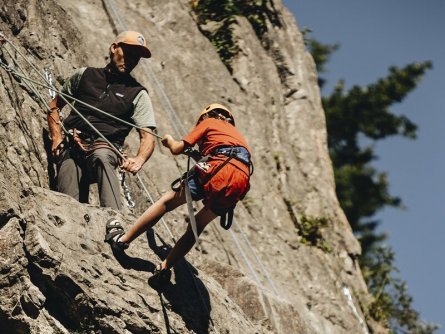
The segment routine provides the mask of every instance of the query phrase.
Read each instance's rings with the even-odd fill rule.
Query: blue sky
[[[283,0],[284,5],[294,13],[299,28],[308,27],[313,31],[312,36],[327,44],[341,43],[340,49],[335,53],[327,65],[328,73],[324,75],[329,81],[322,94],[331,93],[332,86],[340,79],[345,79],[347,88],[356,85],[368,85],[387,75],[388,68],[393,65],[401,67],[409,63],[432,60],[433,67],[414,91],[403,102],[390,109],[397,114],[404,114],[419,126],[417,139],[390,138],[378,143],[375,148],[379,159],[373,164],[377,169],[388,173],[391,195],[402,197],[406,210],[385,209],[376,216],[381,222],[380,231],[387,233],[389,237],[387,242],[396,253],[396,265],[400,270],[400,276],[407,282],[409,294],[414,298],[414,307],[425,321],[443,325],[436,333],[445,334],[445,186],[444,182],[445,164],[444,141],[445,107],[445,43],[443,39],[445,32],[445,0],[411,0],[362,1],[352,0]]]

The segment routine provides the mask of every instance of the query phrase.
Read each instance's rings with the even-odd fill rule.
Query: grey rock
[[[116,11],[131,29],[140,31],[147,37],[153,57],[135,70],[135,77],[149,89],[153,101],[160,133],[170,133],[177,137],[193,127],[197,114],[205,104],[217,101],[228,105],[235,114],[237,125],[246,136],[252,148],[255,167],[251,191],[237,207],[232,231],[223,231],[216,221],[203,233],[199,249],[193,249],[175,269],[172,280],[162,291],[153,290],[146,282],[153,269],[173,243],[168,227],[176,239],[185,229],[186,208],[181,208],[165,216],[165,222],[135,241],[125,255],[113,254],[109,246],[103,242],[105,222],[115,215],[128,227],[152,202],[134,177],[127,178],[137,203],[136,207],[118,212],[97,206],[97,194],[93,191],[90,204],[85,205],[55,191],[54,166],[49,156],[45,106],[39,98],[48,99],[46,89],[38,88],[0,69],[0,256],[0,327],[4,333],[271,333],[387,333],[381,325],[368,321],[366,330],[361,322],[367,320],[361,308],[371,301],[357,262],[361,250],[338,203],[331,164],[327,151],[326,128],[314,62],[306,51],[294,18],[279,0],[268,2],[274,20],[268,20],[265,34],[259,39],[246,17],[236,17],[231,27],[240,52],[233,58],[230,70],[223,65],[215,49],[202,32],[218,30],[218,21],[199,28],[188,1],[114,1],[116,12],[109,9],[109,1],[85,0],[49,0],[34,2],[1,0],[1,31],[33,65],[40,69],[49,68],[56,80],[56,88],[77,66],[105,66],[108,47],[116,31],[122,30]],[[173,157],[157,144],[156,152],[139,174],[152,198],[157,199],[186,168],[184,157]],[[325,219],[328,223],[320,232],[330,251],[304,243],[299,233],[301,220],[308,217]],[[1,49],[1,60],[37,80],[42,79],[7,42]],[[137,133],[132,133],[127,141],[130,151],[137,147]],[[344,295],[345,287],[352,294],[352,303]]]

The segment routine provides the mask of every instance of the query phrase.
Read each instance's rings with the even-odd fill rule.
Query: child
[[[133,226],[125,233],[118,220],[112,219],[107,223],[105,240],[117,249],[125,250],[134,239],[157,223],[165,213],[170,211],[185,203],[186,199],[184,188],[187,181],[191,193],[192,199],[197,201],[202,199],[204,206],[196,215],[196,224],[198,236],[209,223],[218,216],[224,216],[227,212],[232,211],[237,202],[244,197],[249,189],[250,169],[250,150],[246,141],[236,128],[232,113],[223,105],[215,103],[206,107],[200,114],[195,128],[180,141],[176,141],[169,135],[165,135],[161,143],[170,150],[172,154],[177,155],[197,144],[201,155],[206,156],[205,161],[198,162],[194,167],[193,173],[189,173],[189,177],[182,180],[180,188],[166,193],[141,216],[137,219]],[[185,232],[162,263],[156,267],[155,275],[168,271],[172,267],[190,251],[194,244],[195,238],[190,223]]]

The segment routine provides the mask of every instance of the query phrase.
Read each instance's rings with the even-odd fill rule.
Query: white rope
[[[29,87],[31,86],[31,90],[44,102],[49,111],[49,106],[40,95],[32,84],[32,83],[39,85],[52,91],[56,93],[66,102],[68,106],[72,108],[93,131],[109,145],[114,148],[119,157],[125,161],[127,160],[121,152],[92,124],[81,114],[67,98],[74,100],[102,113],[112,116],[118,120],[133,125],[130,123],[126,122],[82,101],[72,97],[68,94],[63,93],[56,89],[48,83],[44,84],[32,79],[25,75],[17,72],[12,67],[7,65],[0,60],[0,65],[8,71],[14,75],[19,77],[24,80],[25,84]],[[142,187],[152,204],[155,203],[144,183],[138,174],[136,176]],[[163,218],[160,219],[162,223],[168,232],[173,241],[175,242],[175,239],[171,231]],[[19,52],[22,57],[25,58],[35,71],[46,81],[48,79],[42,75],[35,66],[30,63],[24,55]],[[10,41],[6,39],[7,42],[13,46],[15,50],[19,51]]]
[[[57,89],[52,86],[49,86],[48,83],[45,84],[37,81],[29,77],[19,73],[10,66],[6,64],[0,59],[0,65],[7,71],[12,73],[18,77],[27,81],[48,89],[50,89],[57,93],[70,107],[74,109],[74,107],[68,100],[68,99],[79,103],[84,105],[93,110],[105,115],[122,123],[130,126],[136,129],[149,133],[154,136],[160,139],[164,139],[162,137],[152,131],[142,127],[136,125],[121,119],[96,107],[89,104]]]
[[[157,95],[163,103],[165,108],[168,111],[168,115],[178,137],[182,137],[186,132],[182,125],[182,123],[175,112],[165,91],[153,72],[144,62],[143,67],[145,69],[150,81],[157,89]],[[119,23],[122,30],[128,30],[124,20],[119,13],[119,10],[112,0],[103,0],[105,7],[110,7],[115,17]],[[249,241],[247,246],[249,247],[265,276],[269,282],[275,294],[275,295],[279,295],[275,285],[272,280],[270,275],[252,247]],[[244,254],[244,252],[241,247],[236,235],[232,233],[231,234],[241,254]],[[243,258],[249,268],[253,268],[247,257],[244,255]],[[255,272],[251,270],[254,277],[255,281],[259,282],[258,278]],[[180,129],[175,125],[179,125]],[[242,236],[247,239],[245,235]],[[182,129],[182,135],[180,134]]]
[[[261,268],[264,273],[276,296],[278,297],[279,295],[278,291],[268,271],[263,264],[261,260],[258,256],[255,250],[251,244],[249,240],[245,234],[242,228],[239,224],[234,224],[234,226],[236,225],[242,236],[244,240],[247,244],[249,248],[250,248],[255,259]],[[235,223],[235,221],[232,222]]]
[[[231,236],[233,239],[237,247],[238,248],[243,259],[246,263],[248,267],[248,268],[252,275],[254,279],[254,280],[259,287],[262,287],[262,285],[256,273],[246,255],[239,242],[238,237],[237,239],[232,229],[229,230]]]
[[[12,72],[23,79],[27,82],[35,83],[48,89],[51,94],[58,93],[67,104],[104,140],[111,146],[115,147],[67,100],[67,97],[76,102],[86,105],[90,108],[99,112],[106,114],[110,117],[136,128],[139,128],[133,124],[124,121],[95,107],[88,104],[69,95],[55,89],[52,84],[51,79],[46,71],[44,77],[37,69],[10,41],[5,38],[13,47],[28,63],[45,81],[47,84],[45,85],[29,78],[14,71],[8,66],[3,66],[6,70]],[[156,88],[157,94],[168,113],[171,123],[178,137],[182,137],[186,132],[172,106],[163,88],[150,68],[143,64],[143,67],[152,85]],[[255,258],[260,266],[276,295],[278,291],[272,281],[270,276],[245,235],[240,226],[238,228]],[[241,247],[236,235],[230,230],[232,238],[233,238],[242,256],[253,276],[258,286],[262,286],[256,273],[247,257]],[[123,30],[128,30],[123,20],[119,14],[112,0],[103,0],[105,7],[110,7]],[[139,175],[137,175],[138,180],[151,203],[155,203],[153,199]],[[175,238],[163,218],[160,219],[174,242]],[[151,132],[150,133],[159,138],[163,138]],[[126,160],[120,152],[118,151],[122,159]],[[49,107],[45,102],[45,106],[49,109]],[[1,38],[5,36],[0,33]],[[140,130],[146,130],[142,128]],[[3,64],[0,59],[1,64]]]
[[[158,96],[164,105],[167,105],[167,109],[171,124],[172,124],[177,136],[180,138],[187,133],[183,128],[182,130],[182,135],[180,130],[176,126],[176,124],[180,124],[179,122],[175,122],[173,118],[177,117],[163,89],[160,84],[157,80],[153,72],[145,66],[143,67],[145,70],[152,83],[154,82],[154,86],[158,88],[157,89]],[[210,316],[210,311],[207,306],[203,297],[199,290],[198,286],[194,279],[196,279],[194,275],[190,263],[186,262],[190,274],[192,275],[194,284],[203,305],[209,315],[209,317],[213,331],[219,333],[217,329],[214,325],[212,318]],[[105,8],[107,8],[107,4],[111,6],[112,10],[117,18],[123,30],[128,30],[125,24],[121,18],[112,0],[103,0]],[[174,240],[173,236],[167,226],[167,229]],[[145,192],[149,195],[149,194],[144,185]]]

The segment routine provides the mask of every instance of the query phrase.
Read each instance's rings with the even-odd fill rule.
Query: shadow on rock
[[[131,257],[122,251],[116,250],[112,248],[112,251],[114,256],[120,265],[125,269],[131,269],[139,271],[152,272],[154,271],[155,267],[155,265],[151,262],[140,258],[132,257]]]
[[[159,293],[165,321],[167,333],[170,333],[170,324],[168,314],[169,309],[179,315],[183,320],[189,330],[198,333],[209,333],[209,327],[212,322],[210,315],[211,309],[209,294],[207,289],[198,276],[198,271],[188,262],[185,259],[178,262],[173,269],[175,279],[174,283],[167,279],[156,286],[148,284]],[[162,261],[166,257],[171,248],[157,233],[156,237],[160,240],[161,244],[157,246],[154,230],[148,230],[147,235],[148,245]]]
[[[153,229],[148,229],[146,233],[148,244],[148,245],[153,251],[161,260],[161,261],[165,259],[172,248],[172,247],[165,242],[160,236],[160,235],[156,233],[156,236]],[[156,242],[156,237],[159,239],[161,244],[158,246]]]

